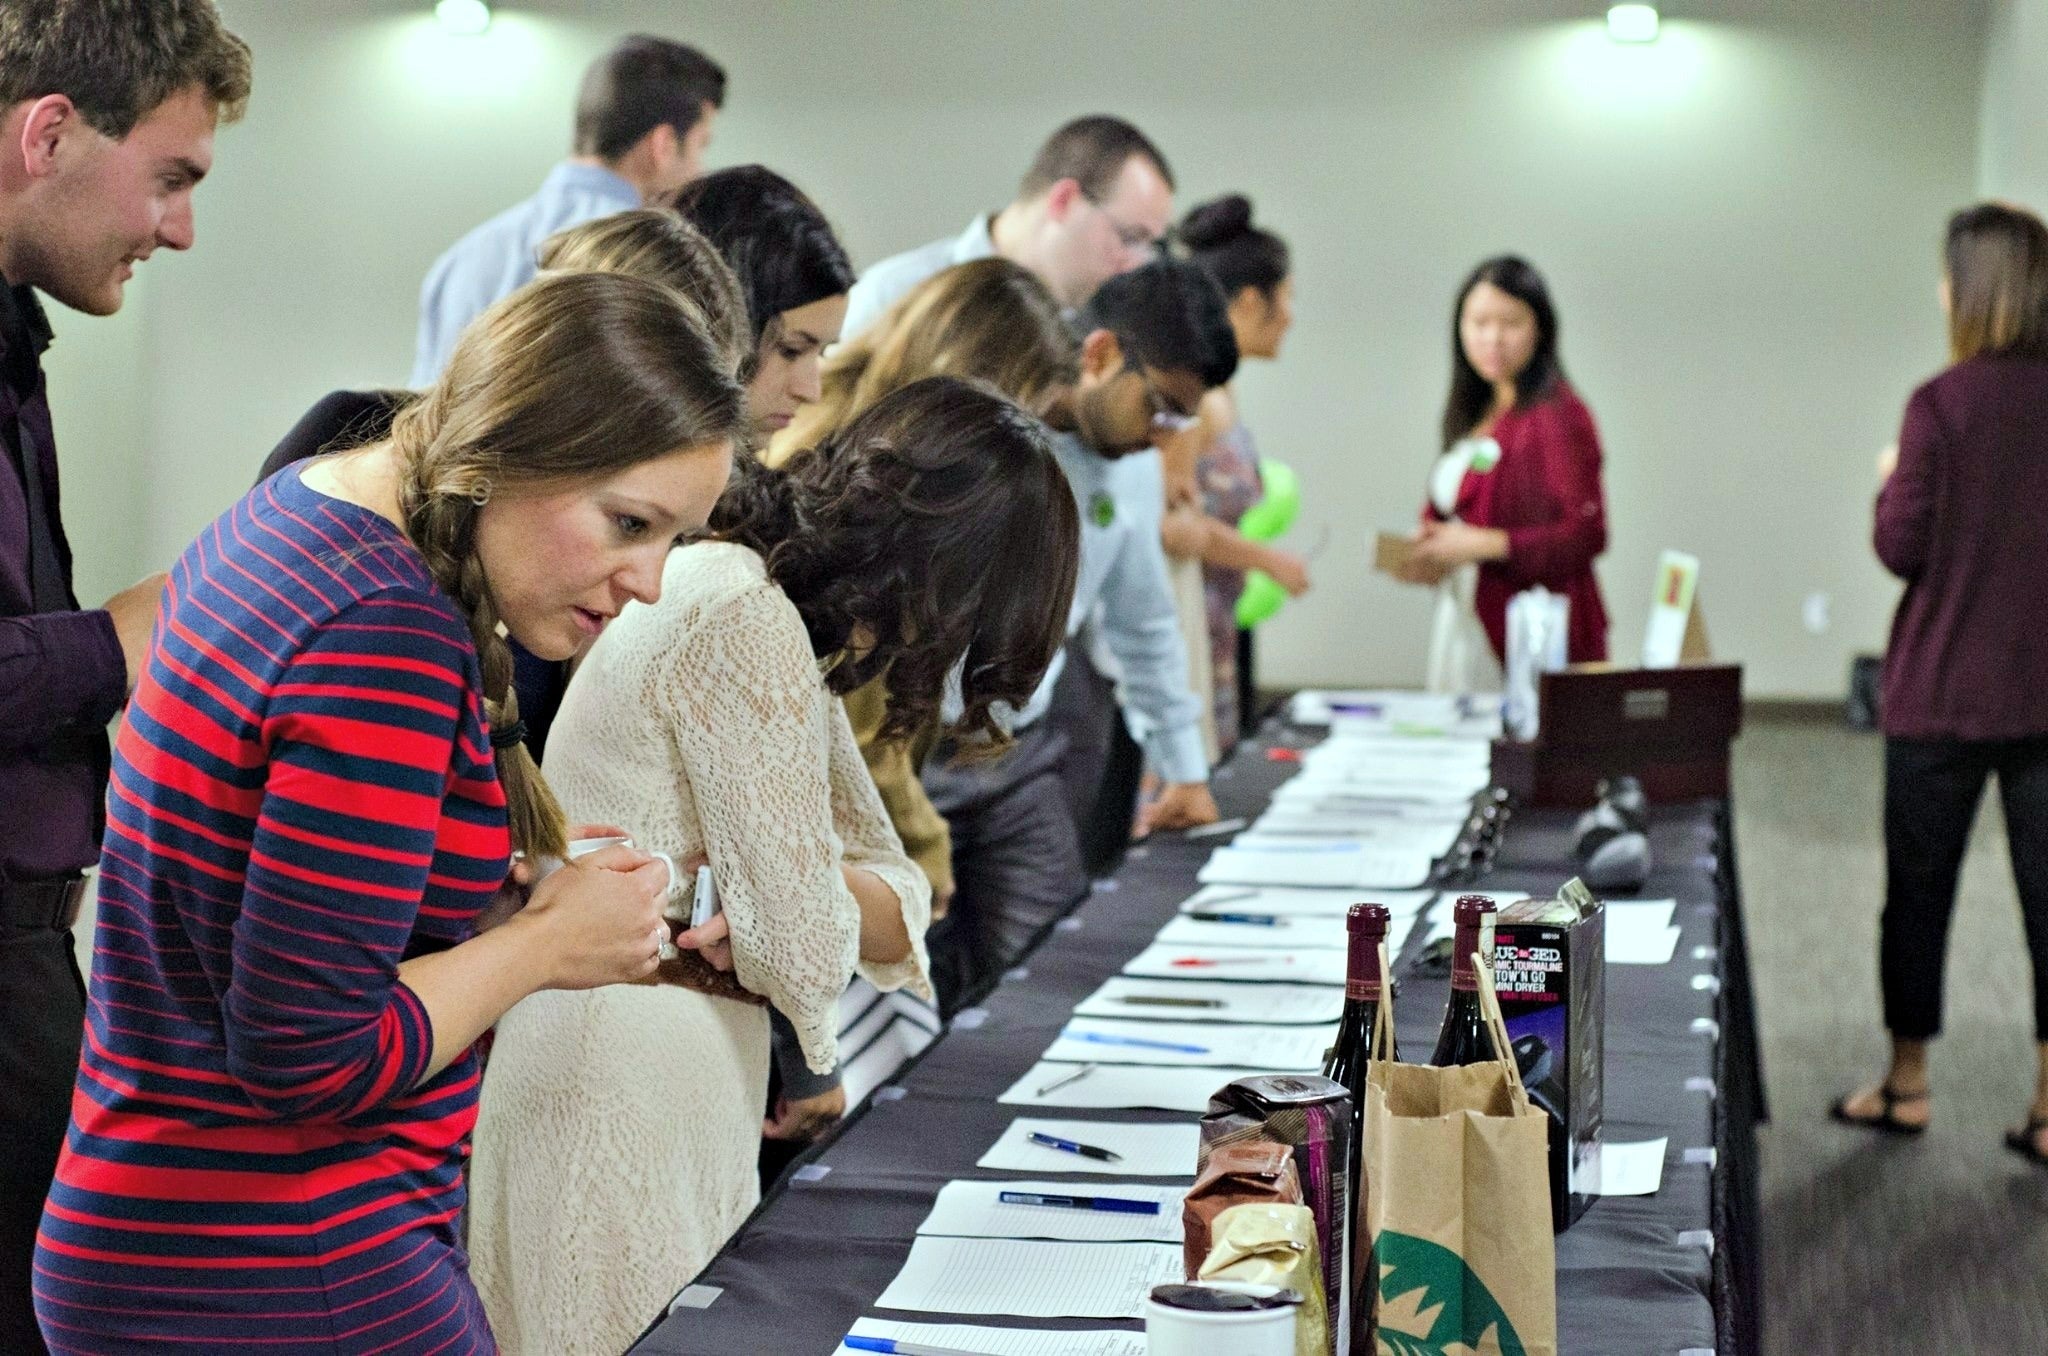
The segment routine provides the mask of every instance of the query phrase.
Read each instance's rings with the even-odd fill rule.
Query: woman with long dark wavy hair
[[[1441,427],[1441,449],[1404,579],[1440,587],[1428,682],[1431,690],[1498,690],[1504,657],[1506,608],[1514,595],[1539,585],[1569,599],[1568,652],[1572,663],[1606,659],[1607,616],[1592,566],[1607,544],[1600,441],[1591,413],[1567,381],[1559,354],[1557,313],[1542,275],[1520,257],[1504,256],[1481,263],[1460,286],[1452,317],[1452,378]]]
[[[1079,553],[1078,512],[1040,424],[999,394],[955,378],[928,378],[896,392],[778,473],[749,464],[713,514],[708,534],[669,557],[661,606],[628,609],[591,650],[566,696],[546,767],[560,796],[584,820],[633,824],[639,847],[710,861],[730,931],[729,976],[692,955],[664,964],[657,985],[617,987],[613,1001],[521,1004],[500,1023],[476,1141],[471,1246],[476,1283],[508,1352],[617,1353],[722,1244],[758,1200],[755,1164],[770,1060],[768,1002],[791,1020],[811,1069],[834,1063],[839,995],[856,971],[884,991],[905,986],[930,997],[925,946],[930,887],[891,829],[839,699],[886,670],[890,696],[884,734],[906,736],[939,716],[956,665],[961,671],[953,734],[981,747],[1004,741],[993,707],[1025,705],[1064,638]]]

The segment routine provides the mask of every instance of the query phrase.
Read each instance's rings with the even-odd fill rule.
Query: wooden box
[[[1588,666],[1541,675],[1539,690],[1539,734],[1532,743],[1501,739],[1493,744],[1492,777],[1525,805],[1583,807],[1596,801],[1599,781],[1621,773],[1637,777],[1651,802],[1728,796],[1730,745],[1741,729],[1741,665],[1691,664],[1666,669],[1634,669]]]

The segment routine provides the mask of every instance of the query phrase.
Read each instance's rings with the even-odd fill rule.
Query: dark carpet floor
[[[1883,881],[1880,814],[1882,742],[1831,721],[1782,715],[1753,718],[1736,748],[1737,831],[1773,1122],[1760,1132],[1766,1269],[1765,1322],[1770,1356],[1865,1353],[2048,1353],[2048,1170],[2024,1162],[2000,1146],[2001,1130],[2021,1120],[2032,1088],[2030,979],[1995,788],[1986,796],[1964,872],[1949,956],[1945,1032],[1934,1053],[1934,1127],[1917,1140],[1892,1140],[1833,1124],[1825,1110],[1836,1095],[1881,1070],[1886,1047],[1877,1000],[1876,940]]]

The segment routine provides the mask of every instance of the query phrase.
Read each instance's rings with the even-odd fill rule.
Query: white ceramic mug
[[[1273,1286],[1221,1281],[1209,1281],[1154,1287],[1145,1304],[1147,1356],[1215,1356],[1226,1352],[1233,1356],[1294,1356],[1299,1296]],[[1186,1291],[1223,1291],[1269,1301],[1288,1297],[1268,1306],[1218,1312],[1187,1306]]]
[[[535,887],[569,860],[575,860],[608,847],[619,846],[634,847],[629,836],[605,836],[572,840],[567,845],[566,858],[538,857],[534,859],[531,886]],[[676,914],[678,897],[683,894],[681,874],[670,854],[649,851],[648,855],[660,860],[668,869],[668,881],[663,915],[671,920],[687,923],[689,915],[687,901],[682,905],[683,911],[679,921]],[[658,953],[663,960],[675,959],[680,953],[672,940],[664,940]]]

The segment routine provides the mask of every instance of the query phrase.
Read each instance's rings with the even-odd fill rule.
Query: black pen
[[[1124,1004],[1187,1008],[1217,1009],[1227,1006],[1223,1000],[1208,998],[1178,997],[1158,995],[1121,995],[1110,1000]]]
[[[1188,911],[1182,916],[1197,921],[1230,924],[1241,924],[1274,927],[1285,925],[1278,915],[1270,914],[1197,911]]]

